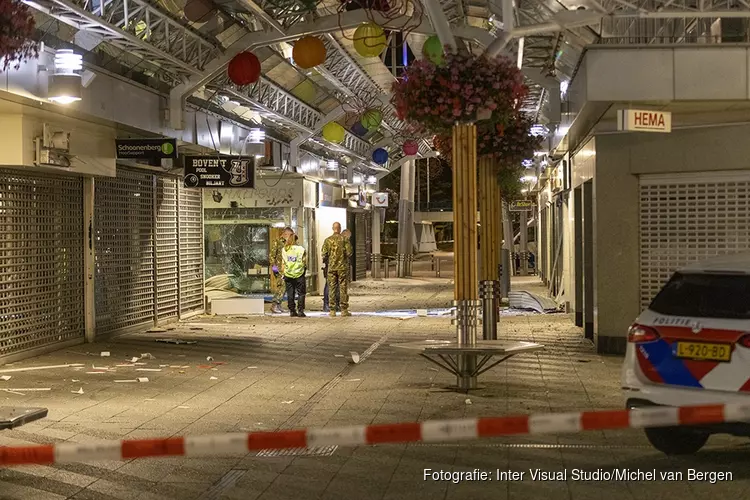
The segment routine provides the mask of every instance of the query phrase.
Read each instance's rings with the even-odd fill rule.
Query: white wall
[[[322,256],[322,248],[324,240],[333,234],[332,226],[334,222],[340,222],[342,229],[346,229],[347,216],[347,212],[345,208],[322,207],[316,208],[317,232],[317,255]],[[325,286],[325,280],[320,279],[318,293],[322,294]]]
[[[304,206],[305,199],[303,186],[305,181],[302,177],[283,179],[264,177],[256,179],[256,189],[237,188],[231,189],[204,189],[204,208],[230,208],[232,202],[236,202],[239,208],[264,208],[268,207],[289,208],[300,208]],[[217,203],[213,196],[214,191],[221,192],[221,201]]]

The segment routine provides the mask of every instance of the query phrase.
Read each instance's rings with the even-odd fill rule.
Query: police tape
[[[263,432],[237,433],[204,436],[77,443],[61,443],[45,445],[0,447],[0,466],[99,461],[178,456],[195,457],[236,455],[255,451],[293,449],[311,449],[330,446],[352,447],[356,446],[424,442],[438,442],[472,440],[505,436],[575,433],[583,431],[610,430],[634,428],[688,426],[734,422],[750,421],[750,403],[675,407],[652,407],[629,410],[596,411],[434,421]]]

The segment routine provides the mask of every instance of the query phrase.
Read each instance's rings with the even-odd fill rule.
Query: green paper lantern
[[[353,45],[358,54],[363,57],[378,57],[387,46],[387,39],[383,28],[372,22],[366,22],[361,25],[355,30],[353,38]]]
[[[426,40],[423,46],[423,57],[438,66],[444,64],[444,53],[443,46],[437,35],[433,35]]]
[[[379,127],[382,122],[382,112],[377,109],[371,109],[366,111],[363,115],[361,119],[361,123],[364,127],[370,131],[374,131]]]
[[[336,144],[343,142],[345,138],[345,129],[339,124],[335,122],[330,122],[324,126],[322,132],[323,138],[329,142]]]
[[[317,91],[314,84],[309,80],[306,79],[301,82],[297,86],[293,88],[292,93],[295,97],[308,104],[314,104],[317,95]]]

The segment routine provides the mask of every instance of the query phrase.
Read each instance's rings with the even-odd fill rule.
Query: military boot
[[[283,312],[279,304],[273,303],[271,309],[271,313],[276,314],[282,314]]]
[[[336,317],[336,311],[335,309],[331,309],[329,312],[329,316],[332,317]]]
[[[347,310],[344,310],[341,312],[341,316],[344,317],[349,317],[353,315]]]

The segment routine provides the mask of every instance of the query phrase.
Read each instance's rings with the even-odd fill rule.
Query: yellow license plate
[[[695,342],[678,342],[677,347],[677,357],[699,360],[716,361],[726,362],[731,360],[731,345],[725,344],[699,343]]]

